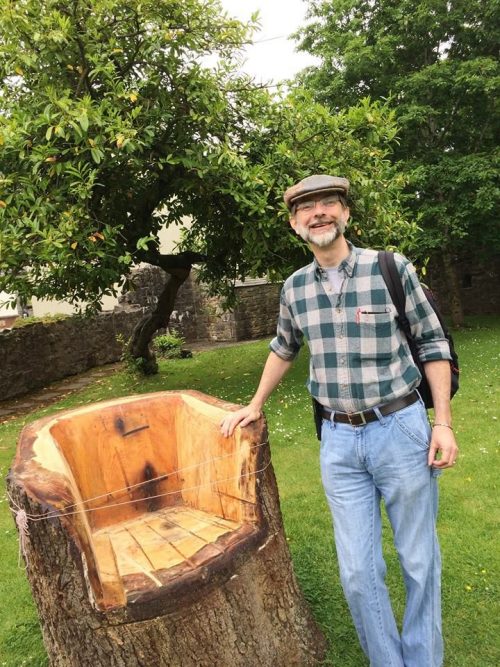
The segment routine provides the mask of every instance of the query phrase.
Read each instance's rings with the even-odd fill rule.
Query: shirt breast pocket
[[[357,317],[359,326],[360,340],[360,349],[361,361],[391,359],[398,349],[398,344],[396,338],[397,323],[394,310],[388,306],[366,306],[358,309]]]

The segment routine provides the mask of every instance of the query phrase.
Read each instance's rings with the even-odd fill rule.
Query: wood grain
[[[104,609],[127,602],[126,580],[141,574],[145,590],[161,588],[168,579],[170,570],[175,579],[180,565],[193,570],[205,567],[225,552],[218,540],[229,533],[241,533],[231,544],[249,538],[248,524],[259,530],[255,486],[260,443],[237,429],[232,437],[221,436],[219,425],[228,405],[193,392],[161,392],[112,400],[63,413],[29,428],[29,443],[20,444],[14,469],[39,502],[51,502],[68,524],[85,556],[90,581],[98,582],[93,593],[98,605]],[[63,497],[57,498],[58,488],[64,488]]]

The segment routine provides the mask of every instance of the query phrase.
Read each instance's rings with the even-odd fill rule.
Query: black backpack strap
[[[406,299],[400,275],[398,271],[393,253],[386,251],[378,251],[378,260],[382,276],[385,282],[392,300],[398,312],[398,320],[401,327],[408,339],[412,339],[411,329],[410,324],[406,316],[405,305]]]

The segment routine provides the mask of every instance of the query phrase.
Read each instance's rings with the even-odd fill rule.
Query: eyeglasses
[[[329,208],[333,206],[340,201],[339,195],[334,194],[327,197],[323,198],[319,200],[305,200],[298,202],[295,206],[295,212],[308,212],[313,211],[318,203],[325,208]]]

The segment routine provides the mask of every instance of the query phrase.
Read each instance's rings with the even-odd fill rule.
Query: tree
[[[287,214],[280,195],[294,179],[319,170],[339,170],[351,177],[358,200],[354,230],[387,246],[402,234],[411,244],[416,228],[404,221],[399,194],[403,183],[387,159],[395,138],[394,116],[381,104],[364,103],[335,116],[300,92],[284,101],[235,71],[240,47],[250,37],[251,29],[223,14],[217,0],[173,0],[167,3],[133,0],[73,0],[68,4],[55,0],[0,0],[1,53],[0,182],[0,288],[27,298],[31,296],[61,298],[96,309],[102,296],[112,292],[123,282],[131,264],[146,261],[165,270],[169,278],[155,312],[138,325],[131,346],[132,355],[145,360],[145,370],[157,367],[148,346],[153,331],[168,324],[177,291],[195,262],[202,262],[201,275],[213,292],[230,297],[234,279],[267,274],[279,277],[304,260],[304,250],[282,222]],[[183,225],[187,215],[193,220],[176,255],[161,255],[157,234],[162,225]]]
[[[496,142],[499,126],[499,116],[495,96],[499,84],[498,45],[498,19],[494,0],[453,1],[433,0],[381,0],[375,3],[352,0],[309,2],[309,15],[314,21],[296,36],[301,40],[301,48],[319,57],[321,61],[317,68],[311,68],[301,76],[301,82],[314,91],[316,98],[332,109],[343,108],[366,96],[379,100],[390,99],[400,129],[400,144],[392,159],[402,161],[402,167],[408,178],[413,210],[423,230],[419,242],[421,255],[430,255],[439,260],[448,285],[455,325],[463,320],[454,258],[470,251],[473,243],[476,257],[498,255],[500,234],[496,212],[499,194],[497,180],[499,153]]]

